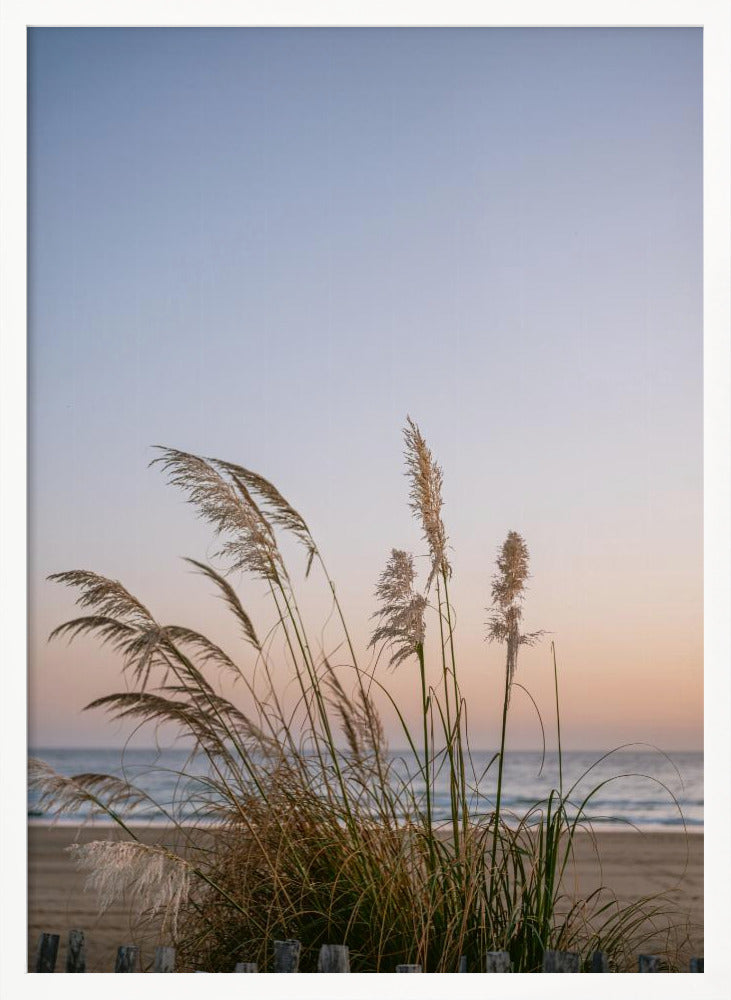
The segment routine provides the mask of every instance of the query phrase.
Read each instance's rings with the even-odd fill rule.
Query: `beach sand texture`
[[[64,849],[74,842],[82,843],[119,836],[108,828],[49,827],[34,825],[29,828],[28,913],[28,968],[33,967],[38,937],[43,931],[61,935],[56,971],[64,971],[68,931],[77,927],[86,933],[87,972],[113,972],[117,948],[121,945],[140,944],[143,969],[151,965],[156,945],[169,943],[169,935],[159,927],[149,927],[143,934],[134,928],[130,908],[121,901],[99,916],[96,895],[83,890],[84,879]],[[565,883],[566,890],[587,894],[600,885],[610,887],[623,905],[641,896],[666,890],[682,930],[679,939],[685,970],[691,955],[703,955],[703,835],[670,833],[605,832],[597,835],[601,872],[590,836],[578,834],[575,843],[575,863]],[[158,828],[139,831],[147,843],[164,842],[173,845],[174,832],[166,833]],[[664,949],[668,936],[660,929],[642,948],[646,953]]]

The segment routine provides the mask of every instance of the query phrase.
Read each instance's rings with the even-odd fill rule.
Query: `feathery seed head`
[[[522,600],[524,587],[529,575],[528,571],[529,555],[527,547],[522,537],[516,531],[510,531],[500,551],[497,561],[498,573],[493,577],[492,593],[494,601],[502,607],[506,607],[513,604],[518,600]]]
[[[215,460],[210,460],[169,448],[162,448],[163,455],[154,461],[162,465],[171,483],[187,493],[188,501],[197,508],[201,517],[212,525],[217,533],[226,538],[220,554],[231,560],[232,569],[244,569],[267,581],[277,582],[283,569],[281,557],[270,525],[253,499],[244,481],[231,469],[225,469],[230,479],[215,467]]]
[[[190,890],[190,867],[185,861],[165,849],[132,841],[115,842],[109,841],[97,841],[82,845],[75,844],[68,848],[78,867],[89,872],[84,888],[98,891],[100,911],[104,911],[127,890],[133,893],[141,908],[164,912],[171,921],[174,933],[180,908],[187,900]]]
[[[519,645],[531,645],[541,636],[542,632],[524,634],[520,633],[520,623],[522,616],[522,609],[519,602],[523,601],[523,593],[528,576],[529,554],[524,539],[516,532],[510,531],[500,550],[497,561],[498,572],[493,576],[492,591],[493,603],[492,612],[488,621],[487,640],[505,643],[507,647],[507,659],[506,664],[508,687],[508,699],[517,663]]]
[[[238,484],[245,484],[247,489],[257,497],[258,506],[265,514],[269,522],[294,535],[307,550],[308,558],[306,575],[308,575],[314,558],[317,553],[317,548],[304,518],[286,500],[273,484],[260,475],[239,465],[211,458],[210,463],[223,472],[231,475]]]
[[[89,810],[91,815],[108,815],[111,809],[117,814],[130,812],[139,805],[149,803],[149,795],[123,778],[99,773],[86,773],[67,776],[58,773],[46,763],[36,758],[30,758],[28,762],[28,784],[39,794],[38,807],[45,812],[74,812],[81,808]]]
[[[401,550],[392,549],[391,555],[376,587],[376,594],[384,607],[403,602],[410,596],[416,576],[414,568],[412,554]]]
[[[131,627],[146,628],[154,623],[149,611],[118,581],[107,578],[93,572],[84,570],[73,570],[51,574],[47,579],[77,588],[80,592],[76,602],[82,608],[92,607],[100,616],[122,622]]]
[[[382,641],[389,645],[393,651],[389,662],[391,666],[396,666],[423,645],[425,635],[424,612],[427,599],[413,590],[415,576],[412,554],[394,548],[376,587],[376,595],[381,603],[380,609],[371,616],[379,620],[379,625],[374,631],[369,645],[373,646]]]
[[[451,576],[451,568],[446,556],[447,538],[441,515],[443,474],[441,469],[434,459],[418,427],[411,418],[407,416],[407,425],[404,430],[405,452],[407,475],[411,481],[409,505],[411,510],[421,522],[425,539],[428,545],[432,561],[432,565],[427,584],[427,591],[437,573],[443,573],[447,576]]]

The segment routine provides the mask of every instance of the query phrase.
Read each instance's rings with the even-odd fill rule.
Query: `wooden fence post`
[[[298,972],[301,948],[301,943],[295,939],[288,939],[283,941],[274,940],[274,972],[283,973],[294,973]]]
[[[485,971],[488,973],[508,973],[511,969],[511,963],[509,953],[505,951],[486,952],[486,964]]]
[[[419,964],[398,964],[395,969],[396,973],[422,973],[422,966]]]
[[[54,934],[42,933],[39,938],[35,966],[35,972],[48,973],[54,973],[59,944],[59,934]]]
[[[690,961],[690,967],[689,971],[692,973],[704,973],[704,957],[693,957]]]
[[[609,968],[607,955],[602,951],[597,950],[592,953],[591,966],[590,971],[593,973],[605,973],[609,972]]]
[[[257,963],[245,962],[240,962],[236,964],[234,971],[236,973],[258,973],[258,968]]]
[[[467,973],[468,969],[467,968],[467,956],[460,956],[459,963],[458,973]]]
[[[65,969],[66,973],[84,973],[86,970],[85,947],[84,932],[78,929],[72,929],[69,933]]]
[[[139,954],[139,948],[136,946],[122,946],[118,949],[114,972],[117,973],[133,973],[137,971],[137,967]]]
[[[159,946],[156,948],[153,969],[153,973],[171,973],[175,971],[175,965],[176,953],[173,947]]]
[[[650,955],[641,955],[638,956],[638,971],[641,973],[657,973],[661,971],[661,960],[659,957]]]
[[[543,971],[546,973],[578,973],[580,970],[580,957],[578,953],[553,950],[547,950],[544,952],[543,965]]]
[[[317,971],[323,973],[350,973],[349,952],[348,947],[344,945],[323,944],[319,953]]]

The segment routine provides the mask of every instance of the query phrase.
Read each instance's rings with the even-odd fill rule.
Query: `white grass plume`
[[[418,427],[411,418],[407,416],[407,425],[404,430],[405,452],[407,475],[411,481],[409,505],[412,511],[421,522],[425,539],[429,547],[432,563],[430,574],[427,583],[427,591],[437,574],[451,575],[451,568],[446,556],[447,538],[441,515],[443,474],[441,469],[434,459]]]
[[[506,669],[507,673],[507,693],[509,697],[517,663],[519,645],[531,645],[542,635],[541,631],[523,634],[519,631],[522,614],[521,603],[523,599],[525,586],[529,575],[529,551],[521,535],[514,531],[510,531],[500,550],[497,561],[498,572],[493,576],[492,591],[493,603],[488,624],[487,640],[505,643],[507,647]]]
[[[93,609],[94,613],[76,618],[59,625],[50,634],[49,641],[62,637],[70,641],[81,635],[94,635],[121,655],[125,670],[130,670],[144,689],[154,668],[167,668],[172,651],[164,630],[155,620],[149,610],[118,582],[89,571],[70,571],[51,574],[49,580],[77,588],[80,592],[76,600],[78,607]]]
[[[74,844],[67,849],[80,869],[88,872],[84,888],[98,893],[100,913],[127,893],[131,893],[139,907],[154,912],[164,912],[166,920],[170,919],[173,932],[177,931],[177,919],[180,909],[187,901],[190,893],[191,869],[186,861],[163,848],[132,841],[95,841],[84,845]]]
[[[384,641],[392,650],[390,665],[395,666],[416,652],[418,647],[423,646],[425,633],[424,612],[426,605],[426,598],[415,592],[413,588],[415,577],[412,554],[392,548],[391,555],[376,588],[376,594],[382,605],[372,616],[380,621],[372,636],[370,646]]]
[[[309,575],[313,560],[318,551],[305,520],[299,512],[291,506],[273,484],[260,475],[239,465],[216,459],[208,459],[212,465],[231,476],[238,483],[243,483],[251,493],[256,496],[259,504],[271,523],[293,534],[306,549],[308,554],[307,566],[305,576]]]
[[[153,461],[162,465],[171,484],[179,487],[187,494],[188,500],[225,540],[220,554],[231,561],[231,569],[243,569],[264,580],[277,584],[284,569],[271,526],[255,503],[244,482],[228,469],[231,478],[227,479],[208,459],[170,448],[162,448],[162,456]]]
[[[29,786],[40,793],[39,808],[57,813],[74,812],[83,807],[88,807],[92,814],[106,814],[115,818],[122,811],[126,814],[137,806],[152,801],[149,795],[126,780],[110,775],[95,773],[83,773],[68,777],[60,774],[46,763],[36,758],[30,758],[28,762],[28,774]]]
[[[252,622],[250,618],[243,608],[235,591],[225,578],[215,571],[211,566],[191,558],[187,558],[186,561],[209,579],[213,581],[219,589],[221,597],[238,622],[242,630],[245,639],[259,652],[263,651]]]

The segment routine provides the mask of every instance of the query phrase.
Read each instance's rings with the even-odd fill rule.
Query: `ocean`
[[[573,815],[592,789],[597,789],[584,810],[596,830],[628,829],[703,832],[703,753],[681,752],[666,755],[644,748],[619,750],[603,757],[601,751],[564,751],[562,763],[564,794],[574,786],[569,798],[568,814]],[[30,750],[28,755],[40,758],[64,776],[92,772],[126,776],[181,823],[194,818],[195,801],[205,789],[204,782],[195,780],[206,776],[206,761],[201,755],[191,759],[188,751],[180,749],[61,749],[39,748]],[[522,818],[537,803],[545,802],[552,788],[559,786],[558,756],[548,753],[543,761],[540,752],[522,751],[507,753],[503,781],[503,815],[510,821],[510,815]],[[470,775],[470,807],[475,815],[485,814],[493,808],[497,778],[497,763],[487,769],[494,752],[473,751]],[[449,817],[449,790],[446,774],[437,775],[433,809],[436,822]],[[412,754],[392,752],[395,770],[412,778],[414,791],[418,794],[424,789]],[[130,814],[134,821],[162,825],[169,821],[162,810],[147,803]],[[40,810],[37,792],[29,791],[28,810],[29,822],[48,822],[53,818]],[[59,816],[61,823],[77,824],[88,818],[88,811],[82,809]],[[180,773],[184,768],[188,777],[181,780]]]

